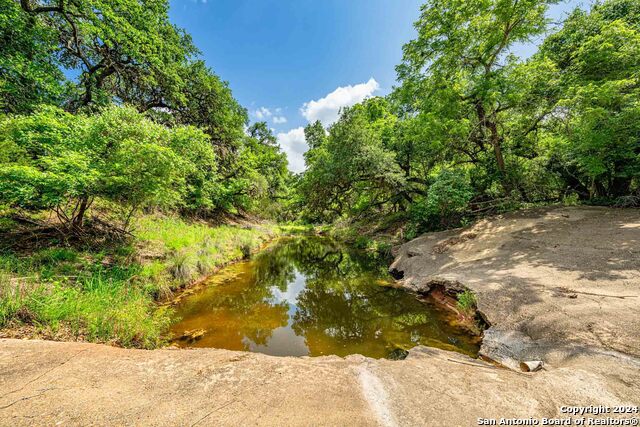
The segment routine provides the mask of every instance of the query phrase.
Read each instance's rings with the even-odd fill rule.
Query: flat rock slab
[[[617,364],[616,375],[610,375],[607,358],[578,356],[561,368],[529,374],[517,373],[454,353],[421,347],[411,351],[409,357],[402,361],[376,360],[361,357],[283,358],[213,349],[151,351],[123,349],[94,344],[12,340],[0,340],[0,426],[54,425],[101,426],[125,425],[182,426],[234,426],[238,425],[295,426],[425,426],[477,425],[477,417],[559,417],[561,405],[640,405],[640,369],[632,364]]]
[[[480,221],[471,228],[426,234],[402,246],[391,268],[397,276],[403,276],[402,285],[416,291],[426,291],[434,282],[469,287],[477,296],[479,309],[492,325],[491,336],[497,346],[511,347],[525,359],[536,360],[543,358],[556,365],[585,347],[640,357],[640,210],[597,207],[561,207],[520,211]]]

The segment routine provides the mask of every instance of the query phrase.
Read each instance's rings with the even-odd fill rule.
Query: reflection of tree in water
[[[336,348],[359,342],[368,342],[386,348],[395,346],[387,340],[407,342],[415,341],[419,334],[413,326],[422,325],[429,322],[423,305],[402,291],[377,286],[376,282],[386,276],[386,269],[381,263],[358,252],[348,250],[327,238],[309,237],[286,241],[256,259],[256,282],[261,289],[274,286],[284,292],[295,277],[296,270],[306,277],[306,287],[298,297],[292,327],[298,336],[307,336],[307,345],[313,347],[310,336],[322,336],[323,345],[327,345],[327,338]]]
[[[384,357],[396,348],[408,348],[426,339],[447,342],[452,331],[430,312],[422,303],[403,291],[378,285],[387,281],[386,266],[360,252],[350,250],[329,239],[320,237],[284,239],[269,250],[259,254],[251,261],[227,269],[230,279],[222,281],[220,286],[212,286],[191,302],[186,317],[202,317],[202,324],[215,325],[217,337],[204,337],[216,346],[235,349],[248,349],[247,338],[259,345],[268,346],[274,330],[290,323],[295,335],[304,336],[311,355],[328,354],[344,355],[358,352],[375,357]],[[296,311],[289,320],[289,300],[280,300],[286,292],[289,299],[295,294],[291,292],[298,274],[304,277],[306,287],[293,289],[297,292]]]
[[[321,237],[305,237],[286,240],[269,250],[258,255],[255,260],[256,283],[267,286],[276,286],[282,291],[286,290],[287,285],[294,279],[296,269],[309,280],[324,280],[356,278],[363,274],[367,275],[385,273],[386,267],[377,261],[355,251],[349,251],[334,241]]]
[[[334,347],[339,348],[359,343],[377,348],[379,353],[399,347],[416,345],[424,325],[430,321],[423,305],[402,291],[380,287],[373,285],[375,278],[369,275],[359,278],[343,281],[308,281],[307,286],[298,299],[297,311],[294,316],[293,329],[300,335],[316,337],[324,335],[321,345],[327,346],[327,337]],[[313,353],[314,342],[307,342],[309,347]]]
[[[272,287],[277,287],[280,291],[285,292],[289,284],[295,280],[295,268],[292,262],[294,255],[293,249],[291,244],[278,244],[269,250],[259,253],[252,262],[254,268],[255,278],[255,287],[262,289],[266,289],[271,295]]]
[[[222,287],[214,287],[213,292],[220,291],[215,297],[210,299],[211,306],[223,306],[233,308],[243,313],[250,309],[252,305],[273,300],[273,287],[284,293],[295,278],[296,270],[308,278],[316,278],[320,280],[327,280],[333,278],[356,276],[367,270],[367,267],[355,268],[350,256],[343,254],[343,248],[327,238],[307,237],[286,239],[268,250],[261,252],[250,262],[238,265],[236,269],[230,267],[231,279]]]
[[[250,262],[233,266],[223,273],[228,275],[217,285],[208,287],[205,291],[190,298],[180,307],[177,314],[183,319],[181,326],[182,330],[193,330],[201,328],[212,331],[210,335],[204,337],[197,345],[220,347],[237,350],[249,350],[246,338],[259,345],[265,345],[269,340],[274,330],[287,325],[289,318],[288,313],[289,307],[286,302],[273,302],[272,287],[256,285],[256,276]]]
[[[272,305],[263,303],[253,307],[249,316],[243,318],[239,325],[239,337],[245,337],[259,345],[266,345],[272,335],[274,330],[280,327],[285,327],[288,323],[288,304],[284,303]]]

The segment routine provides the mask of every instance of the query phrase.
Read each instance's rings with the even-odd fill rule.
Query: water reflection
[[[177,307],[177,314],[182,320],[173,327],[174,335],[181,336],[186,331],[204,330],[202,338],[194,342],[176,341],[178,345],[198,347],[212,347],[259,352],[279,356],[325,355],[332,354],[343,356],[356,353],[378,358],[386,357],[419,344],[451,349],[472,355],[477,354],[479,339],[452,325],[447,315],[432,304],[422,302],[406,292],[389,287],[385,263],[344,247],[330,239],[318,237],[284,239],[250,261],[232,265],[213,277],[204,289],[184,299]]]

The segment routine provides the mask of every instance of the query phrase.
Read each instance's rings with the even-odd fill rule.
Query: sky
[[[290,170],[298,173],[304,169],[303,153],[306,149],[303,126],[318,119],[327,127],[337,119],[340,108],[355,104],[370,96],[388,94],[396,82],[395,66],[401,62],[403,45],[417,34],[412,24],[418,19],[421,0],[171,0],[170,17],[172,22],[191,34],[205,61],[223,80],[228,81],[235,97],[249,112],[251,122],[266,121],[277,136],[281,147],[288,157]],[[569,0],[553,7],[549,16],[554,20],[559,20],[575,7],[587,5],[589,0]],[[529,45],[517,46],[516,53],[524,57],[534,53],[536,41]]]

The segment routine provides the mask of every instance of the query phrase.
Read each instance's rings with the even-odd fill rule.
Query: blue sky
[[[395,83],[395,67],[401,60],[402,45],[414,37],[413,23],[418,17],[421,0],[171,0],[170,19],[191,34],[205,61],[221,78],[229,82],[235,97],[250,113],[251,121],[266,120],[276,133],[283,149],[289,157],[291,170],[298,171],[303,169],[302,154],[306,149],[302,129],[308,122],[319,118],[327,126],[336,118],[339,108],[359,102],[366,96],[387,94]],[[575,6],[589,1],[570,0],[554,7],[549,15],[558,20]],[[534,46],[520,46],[517,53],[526,56],[534,51]]]

